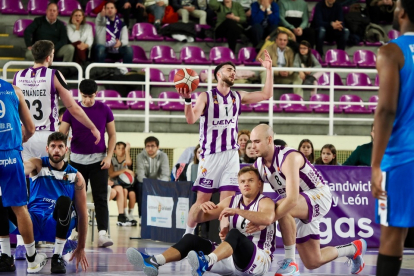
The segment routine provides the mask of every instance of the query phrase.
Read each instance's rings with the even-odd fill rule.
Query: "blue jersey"
[[[37,175],[32,178],[30,197],[28,205],[30,212],[39,212],[45,215],[53,213],[57,199],[61,196],[66,196],[74,200],[75,185],[77,170],[70,165],[66,163],[62,169],[58,170],[52,167],[49,162],[49,157],[42,157],[42,169]]]
[[[403,53],[404,57],[404,67],[400,70],[399,89],[399,94],[398,103],[395,120],[393,124],[392,133],[385,152],[381,165],[382,171],[387,171],[392,168],[400,165],[414,161],[414,104],[413,106],[414,91],[414,33],[407,33],[402,36],[390,42],[397,44]]]
[[[0,79],[0,142],[0,150],[4,151],[11,150],[15,150],[22,151],[22,137],[20,120],[19,111],[19,100],[16,94],[12,85],[5,81]]]

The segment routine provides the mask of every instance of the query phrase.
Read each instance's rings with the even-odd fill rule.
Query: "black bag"
[[[307,75],[305,78],[304,82],[303,80],[303,85],[313,85],[316,80],[316,78],[315,77],[311,75]]]
[[[127,97],[128,93],[135,90],[140,90],[144,91],[145,89],[145,85],[141,85],[133,84],[129,85],[123,84],[105,84],[105,88],[109,90],[117,90],[122,97]],[[145,74],[137,73],[133,73],[131,72],[125,75],[121,74],[112,74],[107,77],[106,80],[123,81],[145,81]]]

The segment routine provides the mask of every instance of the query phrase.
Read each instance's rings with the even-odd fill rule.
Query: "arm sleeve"
[[[74,29],[72,28],[71,24],[68,24],[66,27],[67,31],[67,35],[69,40],[71,43],[76,42],[74,36],[73,38],[74,33]]]
[[[271,25],[275,25],[278,26],[279,24],[280,19],[279,12],[279,7],[276,2],[272,2],[271,6],[272,14],[269,15],[269,21]]]
[[[60,35],[59,40],[55,45],[55,49],[59,49],[65,45],[68,44],[68,40],[67,29],[63,22],[58,20],[55,24],[59,24],[59,31]]]
[[[209,5],[210,8],[214,11],[218,11],[220,6],[220,3],[216,0],[210,0]]]
[[[136,158],[136,166],[137,180],[142,183],[144,178],[145,178],[145,168],[144,170],[142,155],[140,154],[138,154]]]
[[[24,38],[26,46],[27,47],[33,46],[32,45],[32,39],[35,32],[39,26],[40,25],[39,21],[41,21],[37,18],[35,18],[33,22],[28,26],[26,28],[24,31]]]
[[[95,21],[96,25],[103,26],[107,27],[106,26],[106,18],[101,16],[101,15],[102,14],[98,13]]]
[[[304,29],[308,26],[309,22],[308,6],[307,6],[306,2],[302,2],[305,4],[303,4],[303,8],[302,13],[303,11],[302,21],[302,25],[301,23],[300,28]]]
[[[240,24],[242,24],[246,22],[246,17],[245,12],[243,8],[240,4],[236,2],[233,2],[233,6],[234,5],[237,3],[237,5],[236,10],[237,14],[234,14],[240,18],[241,19],[237,22]]]
[[[170,171],[168,157],[166,153],[163,153],[161,156],[161,161],[160,176],[159,180],[166,181],[170,181]]]
[[[343,165],[348,166],[355,166],[359,165],[358,159],[359,161],[359,156],[360,146],[358,146],[351,154],[348,158],[343,164]]]
[[[114,117],[112,112],[110,108],[106,105],[105,104],[107,114],[107,118],[106,123],[110,123],[110,122],[114,121]]]
[[[330,22],[324,21],[323,20],[322,12],[321,8],[321,4],[320,3],[315,6],[315,10],[313,20],[312,24],[313,23],[315,27],[316,28],[322,27],[327,28],[328,28],[330,24]]]
[[[294,26],[287,22],[285,18],[286,10],[284,5],[282,4],[284,3],[279,3],[279,12],[281,25],[291,30],[295,28]]]
[[[299,55],[300,54],[296,54],[294,58],[293,65],[293,67],[297,68],[301,68],[301,61]]]
[[[339,5],[338,4],[337,11],[337,15],[338,21],[342,22],[343,27],[345,25],[344,22],[344,14],[341,6]]]
[[[173,8],[175,12],[178,11],[178,10],[183,8],[183,7],[180,0],[171,0],[171,4],[170,4]]]
[[[314,65],[313,68],[322,68],[321,64],[320,63],[313,54],[311,56],[313,64]],[[315,72],[311,73],[313,74],[317,73]]]
[[[122,44],[122,46],[127,46],[129,42],[128,30],[126,26],[124,26],[121,31],[120,40]]]
[[[64,122],[69,123],[67,124],[71,125],[71,122],[72,116],[68,110],[66,110],[63,115],[62,120]]]
[[[85,42],[84,43],[88,45],[91,50],[93,43],[94,39],[93,34],[93,31],[92,26],[86,23],[86,26],[85,24],[87,38]]]
[[[260,8],[260,4],[257,2],[255,2],[251,4],[251,25],[259,24],[263,21],[264,17],[262,10]]]

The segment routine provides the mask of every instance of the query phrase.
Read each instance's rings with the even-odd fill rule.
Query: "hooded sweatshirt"
[[[137,180],[142,183],[144,178],[156,179],[164,181],[170,181],[170,171],[168,158],[167,154],[159,150],[157,152],[154,158],[149,157],[145,149],[140,153],[136,156],[137,166]]]

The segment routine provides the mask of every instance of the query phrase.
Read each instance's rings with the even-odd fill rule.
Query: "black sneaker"
[[[0,272],[12,272],[16,270],[16,268],[14,263],[14,259],[11,255],[10,257],[6,254],[2,253],[0,257]]]
[[[129,220],[124,214],[120,214],[118,217],[117,227],[118,226],[131,226],[132,224]]]
[[[54,254],[52,258],[51,267],[51,273],[54,274],[65,274],[66,272],[66,267],[65,269],[66,264],[62,256],[58,254]]]

